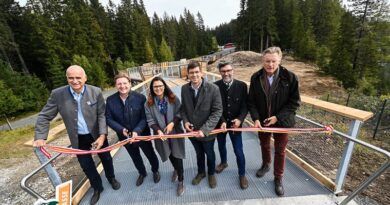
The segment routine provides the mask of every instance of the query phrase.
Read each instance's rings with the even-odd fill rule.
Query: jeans
[[[243,150],[242,136],[242,132],[235,132],[229,131],[229,135],[232,143],[234,152],[236,156],[236,160],[238,168],[238,172],[239,176],[244,176],[245,174],[245,158]],[[227,132],[223,133],[220,133],[217,135],[218,147],[221,159],[221,163],[227,163],[226,137],[227,133]]]
[[[205,173],[205,154],[207,158],[208,175],[214,175],[215,171],[215,158],[214,145],[215,139],[213,138],[212,140],[208,141],[200,141],[196,139],[192,138],[190,138],[190,140],[194,147],[195,148],[197,160],[198,174]]]
[[[96,167],[91,154],[86,154],[84,155],[77,155],[77,158],[82,169],[86,175],[89,180],[91,185],[94,190],[103,191],[102,179],[101,179],[100,175],[97,171]],[[106,177],[108,180],[114,178],[115,178],[114,172],[113,161],[110,152],[105,152],[103,153],[99,153],[98,155],[103,165]],[[91,150],[91,144],[96,140],[89,134],[85,135],[78,135],[79,141],[79,149],[86,150]],[[107,147],[108,143],[107,138],[103,144],[102,148]]]

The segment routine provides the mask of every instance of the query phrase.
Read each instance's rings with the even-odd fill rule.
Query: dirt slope
[[[344,92],[344,90],[335,79],[329,76],[325,76],[321,74],[317,66],[302,62],[296,61],[290,56],[285,56],[282,61],[282,65],[293,72],[298,76],[300,85],[300,92],[305,95],[314,97],[318,97],[325,94],[330,91],[335,92]],[[218,60],[212,64],[208,65],[208,70],[218,74],[218,71],[216,67],[220,61],[228,61],[232,63],[235,68],[235,78],[250,82],[250,76],[261,68],[261,54],[250,51],[240,51],[228,55]]]

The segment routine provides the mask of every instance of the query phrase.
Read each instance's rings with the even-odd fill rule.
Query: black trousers
[[[174,157],[172,154],[170,154],[169,159],[174,168],[178,175],[178,181],[180,181],[180,182],[184,180],[184,176],[183,161],[182,159]]]
[[[95,164],[91,155],[87,154],[85,155],[77,155],[78,160],[81,167],[89,180],[91,185],[94,189],[99,191],[103,191],[102,179],[101,179],[100,175],[97,171]],[[103,165],[105,173],[107,179],[115,178],[113,163],[112,157],[108,151],[103,153],[99,153],[98,155]],[[93,137],[89,134],[85,135],[78,135],[79,141],[79,149],[86,150],[91,150],[91,144],[95,141]],[[108,146],[108,140],[106,139],[102,147],[103,148]]]
[[[206,173],[205,162],[207,156],[207,164],[208,172],[207,170],[208,175],[214,175],[215,171],[215,158],[214,145],[215,139],[213,138],[212,140],[208,141],[202,141],[195,139],[191,136],[190,140],[194,147],[195,148],[197,160],[198,174],[205,173]]]
[[[125,145],[125,146],[134,164],[140,175],[146,176],[147,174],[145,166],[142,157],[140,153],[140,147],[148,159],[151,165],[152,173],[157,172],[159,168],[159,164],[157,156],[152,145],[152,141],[142,141],[134,143]]]

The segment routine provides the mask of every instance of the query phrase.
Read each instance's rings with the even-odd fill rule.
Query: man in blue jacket
[[[144,95],[131,91],[131,83],[130,78],[128,75],[121,73],[114,77],[116,89],[117,87],[118,92],[108,97],[106,103],[106,117],[107,125],[117,133],[119,140],[124,140],[130,137],[135,137],[139,135],[146,136],[150,135],[150,129],[147,124],[144,106],[146,99]],[[136,182],[136,186],[139,186],[143,183],[144,179],[147,175],[146,169],[140,154],[140,148],[141,148],[151,164],[153,175],[153,179],[156,184],[160,181],[160,175],[158,171],[159,165],[158,159],[155,153],[151,141],[141,141],[125,145],[125,147],[133,161],[133,162],[139,173],[139,176]]]

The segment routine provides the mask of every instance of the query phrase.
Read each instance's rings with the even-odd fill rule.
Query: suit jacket
[[[238,80],[234,79],[229,89],[227,85],[221,80],[216,81],[215,83],[219,88],[221,95],[223,107],[223,113],[219,123],[218,123],[217,127],[218,129],[223,122],[227,123],[227,127],[231,127],[232,123],[230,122],[234,119],[238,119],[242,122],[244,121],[246,116],[248,112],[247,105],[247,99],[248,91],[246,83]]]
[[[107,124],[117,133],[119,140],[123,140],[128,137],[123,135],[123,129],[125,128],[131,132],[137,132],[137,134],[142,136],[146,136],[150,135],[150,130],[147,125],[145,112],[144,108],[144,104],[146,100],[145,96],[139,93],[132,91],[130,91],[124,105],[119,95],[119,92],[115,93],[107,98],[106,115]]]
[[[204,78],[201,87],[198,94],[198,99],[196,105],[194,105],[192,88],[190,83],[186,84],[182,86],[181,95],[182,102],[181,115],[184,123],[189,122],[194,125],[194,130],[201,130],[205,134],[205,138],[195,138],[201,141],[206,141],[213,140],[215,136],[208,136],[211,130],[215,128],[219,120],[222,115],[222,103],[220,94],[219,89],[215,84],[207,82]]]
[[[168,103],[168,107],[166,117],[167,115],[167,123],[165,123],[164,115],[160,113],[160,112],[156,103],[150,106],[145,102],[145,110],[147,121],[149,126],[156,125],[162,130],[171,122],[175,122],[174,128],[171,134],[183,133],[184,131],[182,127],[181,120],[173,120],[180,118],[180,108],[181,104],[179,99],[176,97],[174,104]],[[180,159],[185,159],[185,143],[184,138],[180,139],[169,139],[164,141],[160,140],[154,140],[155,147],[161,158],[163,162],[168,160],[170,154],[172,153],[173,156]]]
[[[77,102],[71,93],[69,84],[68,86],[63,86],[52,91],[50,97],[40,113],[39,113],[35,128],[35,140],[40,139],[46,139],[49,131],[50,121],[59,113],[61,115],[67,130],[71,144],[73,148],[78,148],[78,140],[77,125],[78,119],[77,115],[78,109]],[[105,115],[105,102],[100,88],[86,84],[84,93],[81,100],[82,113],[87,125],[89,131],[93,138],[96,139],[103,134],[107,135],[107,129]]]

